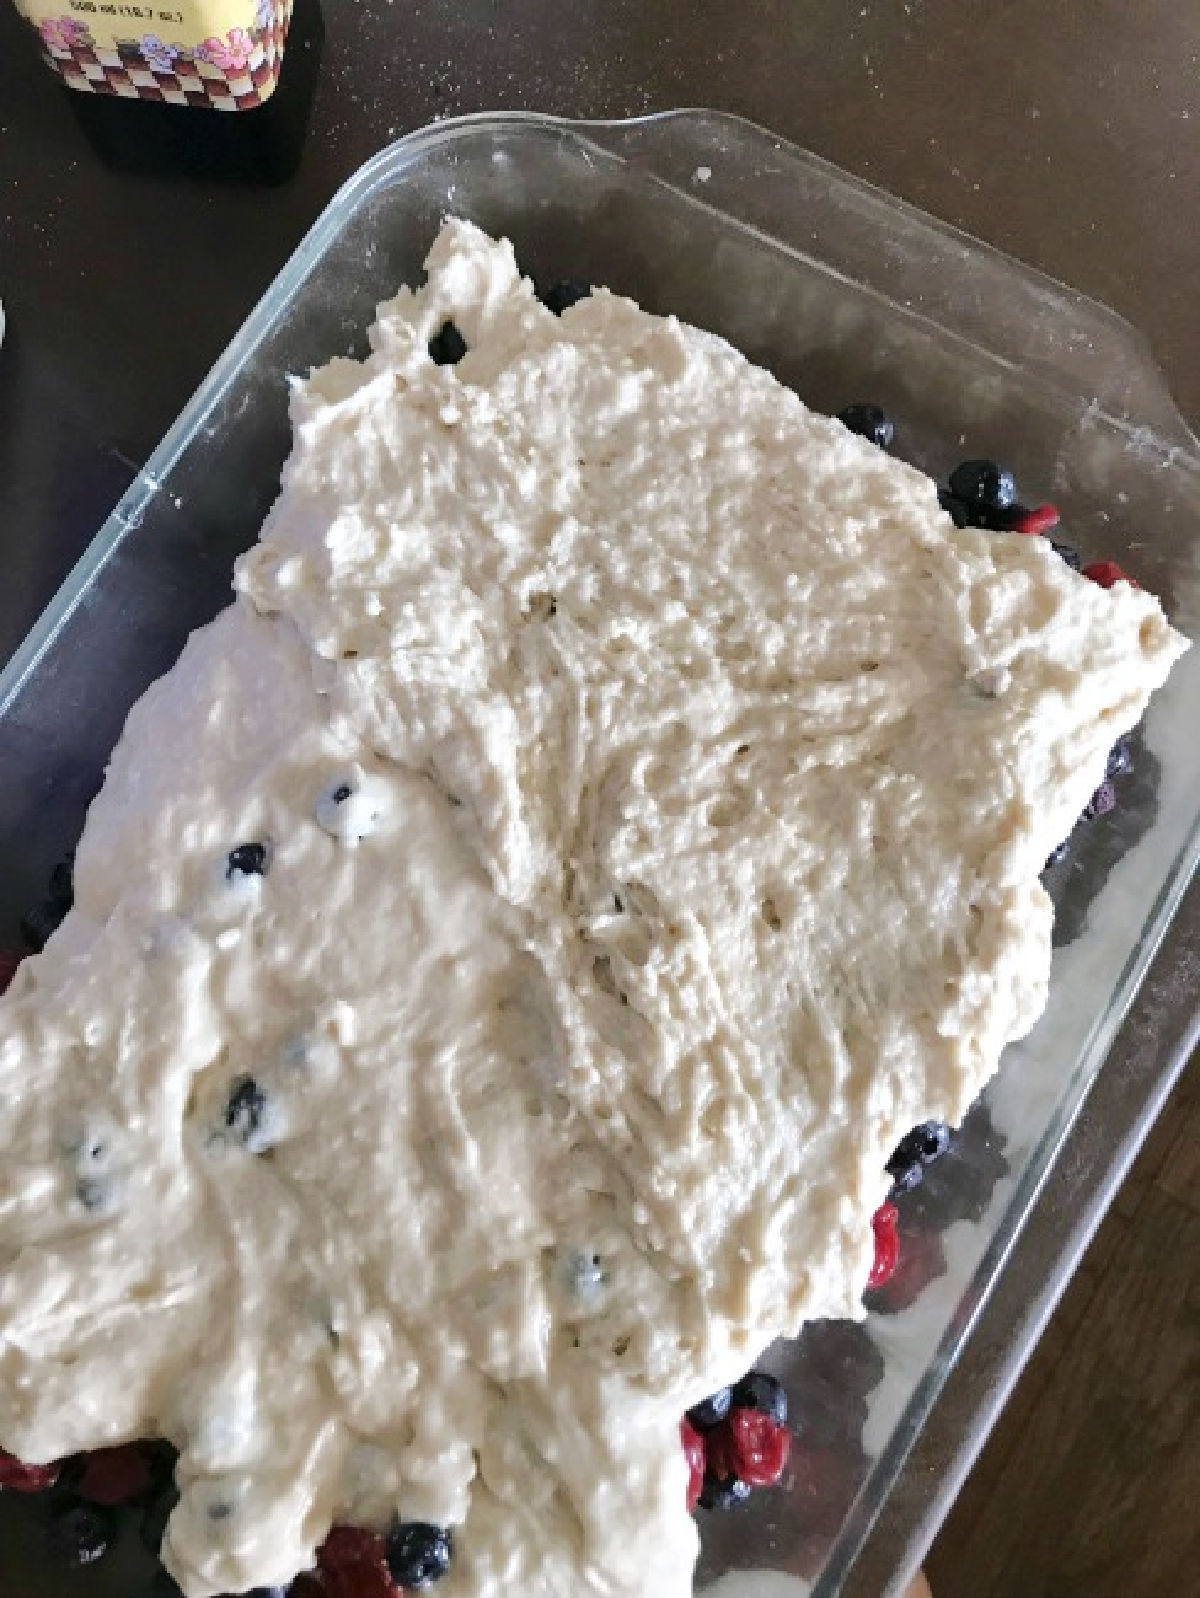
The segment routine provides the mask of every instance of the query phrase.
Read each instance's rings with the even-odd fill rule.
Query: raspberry
[[[732,1388],[731,1407],[757,1411],[769,1415],[778,1425],[785,1425],[788,1417],[788,1402],[786,1390],[778,1379],[764,1371],[752,1370]]]
[[[1105,589],[1110,589],[1118,582],[1125,582],[1134,588],[1141,588],[1139,584],[1124,571],[1115,561],[1101,561],[1088,564],[1082,568],[1082,575]]]
[[[3,950],[0,953],[0,995],[6,990],[24,956],[22,952]]]
[[[1011,530],[1026,536],[1042,536],[1058,525],[1061,517],[1057,507],[1050,502],[1032,509],[1024,509],[1010,522]]]
[[[135,1443],[127,1446],[97,1450],[86,1457],[76,1489],[80,1497],[95,1504],[114,1505],[129,1503],[142,1496],[153,1480],[151,1466],[145,1450]]]
[[[60,1472],[60,1466],[58,1462],[41,1465],[23,1463],[10,1453],[0,1449],[0,1489],[22,1493],[34,1493],[44,1491],[54,1484]]]
[[[694,1513],[702,1492],[707,1464],[707,1450],[705,1440],[686,1417],[681,1422],[681,1442],[689,1470],[687,1493],[687,1508],[689,1513]]]
[[[333,1598],[390,1598],[399,1591],[394,1582],[387,1564],[385,1540],[382,1536],[364,1529],[346,1526],[334,1526],[317,1554],[317,1564],[327,1589]]]
[[[758,1410],[735,1407],[718,1432],[712,1462],[714,1471],[720,1476],[734,1476],[754,1488],[775,1485],[780,1479],[788,1460],[791,1444],[791,1433],[771,1415]]]
[[[872,1227],[874,1235],[874,1259],[867,1285],[871,1289],[885,1285],[895,1273],[899,1257],[899,1243],[897,1230],[898,1212],[894,1204],[884,1202],[872,1217]]]

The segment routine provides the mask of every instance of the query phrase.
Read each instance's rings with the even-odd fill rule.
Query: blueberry
[[[269,856],[268,845],[258,842],[253,842],[239,845],[229,852],[226,870],[226,877],[228,881],[238,874],[245,876],[265,876],[268,870]]]
[[[447,1573],[452,1559],[452,1545],[448,1529],[424,1522],[399,1522],[388,1533],[386,1548],[387,1564],[396,1583],[404,1590],[421,1590],[435,1583]]]
[[[1079,552],[1071,545],[1058,540],[1050,539],[1049,542],[1055,553],[1075,571],[1080,571],[1082,566],[1082,558]]]
[[[92,1504],[76,1503],[59,1510],[49,1521],[46,1535],[49,1552],[72,1568],[94,1564],[107,1553],[116,1536],[116,1517],[108,1510]]]
[[[562,1273],[568,1292],[576,1299],[585,1303],[593,1301],[600,1295],[608,1280],[601,1257],[593,1251],[574,1251],[567,1254],[562,1263]]]
[[[555,315],[560,315],[567,309],[592,294],[592,284],[582,280],[565,279],[557,282],[538,295],[542,302]]]
[[[711,1476],[706,1476],[698,1502],[700,1507],[707,1510],[730,1510],[747,1500],[751,1492],[749,1485],[737,1477],[718,1478]]]
[[[1133,754],[1131,744],[1127,736],[1121,736],[1113,745],[1108,754],[1106,765],[1106,779],[1110,781],[1120,776],[1127,775],[1133,768]]]
[[[113,1198],[113,1188],[111,1182],[101,1177],[81,1177],[76,1185],[76,1197],[83,1208],[90,1213],[98,1213],[110,1208]]]
[[[848,430],[866,439],[882,449],[889,449],[894,441],[895,427],[893,422],[880,407],[867,403],[852,403],[838,413],[838,418]]]
[[[890,1160],[887,1168],[894,1177],[887,1196],[889,1202],[893,1202],[900,1195],[914,1189],[922,1182],[924,1175],[924,1166],[919,1159],[914,1159],[908,1165],[897,1166],[896,1170],[892,1172]]]
[[[754,1410],[770,1416],[780,1426],[786,1425],[788,1416],[788,1404],[786,1391],[778,1380],[765,1372],[752,1371],[733,1387],[731,1397],[731,1407]]]
[[[429,342],[428,348],[431,359],[439,366],[456,365],[468,352],[468,347],[460,331],[452,320],[447,320]]]
[[[343,843],[353,847],[376,831],[387,808],[387,791],[382,779],[364,776],[338,780],[317,798],[314,817],[322,829]]]
[[[948,482],[950,493],[973,507],[986,511],[1005,511],[1017,500],[1014,475],[991,460],[969,460],[959,464],[950,475]]]
[[[949,1124],[934,1120],[923,1123],[917,1130],[920,1136],[920,1153],[924,1164],[930,1164],[939,1159],[947,1152],[952,1138],[952,1131]]]
[[[74,854],[73,851],[57,863],[51,874],[49,885],[48,898],[50,902],[67,910],[73,907],[74,899],[73,874]]]
[[[956,528],[964,528],[972,523],[971,510],[964,500],[944,489],[938,489],[938,497],[941,508],[949,514]]]
[[[732,1405],[732,1389],[727,1386],[718,1389],[693,1408],[687,1412],[687,1418],[695,1429],[700,1432],[712,1430],[727,1416]]]
[[[248,1075],[244,1075],[235,1081],[225,1108],[225,1124],[248,1146],[253,1147],[259,1140],[267,1112],[267,1095],[254,1078]]]
[[[1082,813],[1085,820],[1094,820],[1113,811],[1117,804],[1116,793],[1111,781],[1106,780],[1098,786]]]
[[[20,921],[21,935],[28,948],[35,953],[41,951],[65,918],[69,907],[50,899],[46,899],[25,914]]]
[[[903,1173],[907,1173],[915,1163],[919,1168],[932,1163],[945,1153],[951,1140],[951,1129],[944,1123],[937,1121],[927,1121],[914,1128],[901,1139],[885,1166],[888,1174],[898,1181]]]

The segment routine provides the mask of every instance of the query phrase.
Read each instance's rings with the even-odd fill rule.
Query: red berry
[[[41,1465],[23,1463],[10,1453],[0,1449],[0,1489],[23,1493],[36,1493],[46,1490],[54,1484],[60,1472],[60,1466],[58,1462]]]
[[[1048,503],[1029,510],[1024,510],[1013,521],[1011,525],[1013,531],[1026,536],[1041,536],[1056,527],[1060,520],[1060,513],[1055,505]]]
[[[752,1487],[774,1486],[780,1479],[788,1460],[791,1444],[791,1432],[770,1415],[754,1409],[734,1408],[720,1429],[719,1464],[723,1467],[718,1474],[735,1476]]]
[[[877,1288],[886,1284],[895,1273],[899,1259],[898,1210],[894,1204],[884,1202],[872,1217],[872,1227],[874,1235],[874,1258],[867,1284],[868,1288]]]
[[[1141,588],[1139,584],[1124,571],[1115,561],[1101,561],[1085,565],[1082,569],[1082,575],[1105,589],[1110,589],[1118,582],[1125,582],[1134,588]]]
[[[689,1513],[694,1513],[703,1487],[707,1464],[707,1449],[705,1440],[686,1417],[681,1422],[681,1440],[684,1454],[689,1470],[687,1493],[687,1508]]]
[[[136,1443],[125,1446],[98,1450],[87,1456],[76,1488],[79,1496],[92,1503],[112,1506],[131,1502],[142,1494],[151,1483],[152,1473],[150,1462],[144,1449]]]
[[[0,950],[0,995],[6,990],[24,956],[21,952],[6,950]]]
[[[387,1564],[385,1538],[365,1529],[346,1526],[334,1526],[317,1554],[317,1564],[329,1592],[335,1598],[390,1598],[400,1590],[394,1582]]]

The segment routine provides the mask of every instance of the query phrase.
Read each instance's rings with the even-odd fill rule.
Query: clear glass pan
[[[0,680],[0,936],[11,945],[19,911],[40,896],[48,868],[74,842],[130,703],[174,660],[188,632],[228,602],[231,561],[255,538],[289,444],[285,377],[342,352],[362,352],[375,302],[421,276],[421,263],[443,214],[460,213],[513,240],[523,267],[542,281],[586,277],[720,333],[822,410],[871,398],[898,419],[897,451],[940,477],[964,455],[998,455],[1017,470],[1027,498],[1059,503],[1068,537],[1092,558],[1111,555],[1160,595],[1176,624],[1194,637],[1200,621],[1200,455],[1138,335],[1115,315],[747,123],[707,111],[685,111],[633,122],[582,125],[514,113],[444,122],[399,141],[361,169],[332,202],[153,456]],[[775,1357],[789,1380],[799,1440],[786,1488],[708,1526],[700,1584],[733,1569],[771,1567],[823,1598],[842,1590],[1044,1184],[1186,886],[1200,850],[1200,649],[1183,660],[1146,719],[1121,808],[1077,837],[1069,862],[1052,874],[1060,924],[1050,1007],[1031,1037],[1008,1051],[1001,1075],[971,1115],[952,1153],[902,1205],[905,1268],[892,1287],[872,1296],[865,1325],[819,1324]],[[149,1565],[133,1565],[124,1541],[119,1558],[87,1588],[96,1595],[149,1591]],[[1114,1122],[1091,1147],[1099,1175],[1128,1158],[1130,1122]],[[1030,1297],[1053,1298],[1071,1268],[1065,1248],[1027,1285]],[[50,1590],[23,1536],[13,1596]],[[0,1545],[36,1507],[0,1499]],[[886,1579],[899,1576],[911,1549],[902,1537]],[[1012,1332],[1017,1362],[1034,1334],[1029,1324]],[[1179,1063],[1178,1052],[1157,1067],[1160,1088]]]

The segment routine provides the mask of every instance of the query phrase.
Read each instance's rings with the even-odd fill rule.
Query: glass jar
[[[72,88],[95,94],[230,111],[255,109],[270,97],[278,81],[294,0],[115,0],[16,0],[16,6],[38,33],[46,63]]]

